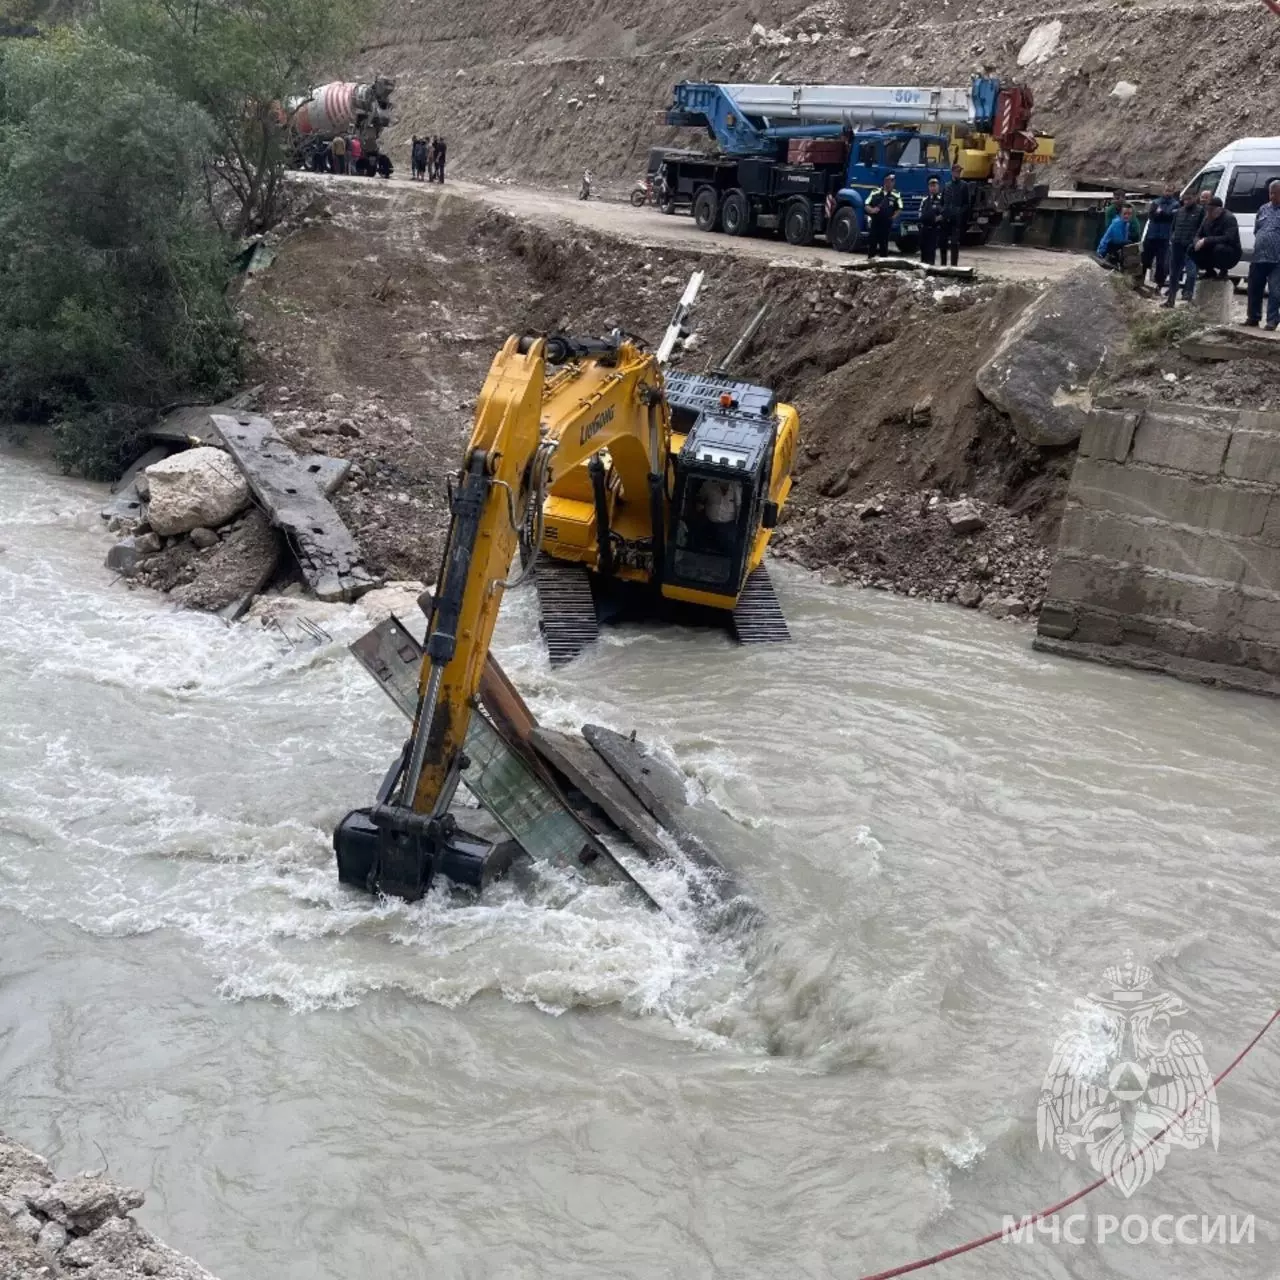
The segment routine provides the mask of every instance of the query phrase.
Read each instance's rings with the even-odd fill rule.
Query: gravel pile
[[[935,489],[916,493],[889,492],[868,499],[838,498],[804,510],[787,508],[771,545],[775,555],[821,571],[827,581],[891,591],[911,597],[978,608],[997,617],[1034,618],[1042,605],[1053,554],[1038,541],[1029,518],[974,499],[952,501]]]

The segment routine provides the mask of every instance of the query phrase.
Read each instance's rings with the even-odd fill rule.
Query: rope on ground
[[[890,1280],[928,1267],[1003,1239],[1006,1232],[1003,1228],[928,1257],[862,1277],[859,1280]],[[1019,1221],[1019,1227],[1034,1225],[1082,1199],[1109,1181],[1109,1176],[1103,1176],[1063,1200]],[[1136,1151],[1130,1153],[1118,1167],[1117,1172],[1142,1155],[1162,1139],[1178,1123],[1205,1101],[1207,1094],[1200,1094],[1195,1096],[1175,1119]],[[1214,1089],[1227,1078],[1276,1022],[1280,1020],[1280,1009],[1277,1009],[1261,1029],[1236,1057],[1213,1081]],[[1264,0],[1270,5],[1280,10],[1280,0]]]

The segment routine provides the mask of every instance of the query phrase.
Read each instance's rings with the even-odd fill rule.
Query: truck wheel
[[[832,248],[840,252],[852,252],[855,248],[861,233],[861,229],[856,211],[850,204],[841,206],[836,212],[828,228],[827,235],[828,241]]]
[[[783,223],[784,236],[787,242],[795,246],[805,246],[811,244],[813,240],[812,214],[808,201],[794,200],[786,210]]]
[[[752,220],[750,204],[745,194],[739,189],[734,189],[726,195],[721,211],[721,224],[725,233],[732,236],[738,236],[750,233]]]
[[[709,232],[715,230],[719,219],[719,202],[718,195],[714,188],[704,186],[696,195],[693,205],[693,215],[696,226],[701,230]]]

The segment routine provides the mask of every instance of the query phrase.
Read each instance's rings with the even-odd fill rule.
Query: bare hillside
[[[1135,0],[1052,7],[1039,0],[921,5],[879,0],[857,3],[766,0],[741,5],[724,0],[652,0],[642,5],[606,0],[589,7],[551,0],[387,0],[356,71],[394,74],[400,83],[392,148],[403,150],[414,131],[442,132],[451,140],[451,163],[470,176],[554,183],[574,181],[587,164],[605,181],[638,172],[648,145],[671,137],[658,122],[673,83],[684,78],[890,83],[912,85],[959,84],[978,71],[1022,79],[1036,90],[1038,127],[1056,133],[1060,159],[1054,178],[1096,171],[1135,177],[1186,176],[1217,147],[1238,135],[1280,132],[1280,21],[1258,0],[1210,4],[1189,0]],[[1017,60],[1031,31],[1048,22],[1062,23],[1053,52],[1020,68]],[[1112,94],[1120,80],[1137,87],[1128,102]]]

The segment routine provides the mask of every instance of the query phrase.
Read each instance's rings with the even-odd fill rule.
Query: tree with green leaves
[[[109,475],[129,460],[139,431],[160,406],[183,395],[222,392],[238,373],[238,340],[225,296],[229,245],[207,216],[200,161],[212,148],[212,125],[200,110],[154,82],[147,59],[115,47],[96,34],[72,28],[56,31],[46,40],[0,41],[0,320],[0,418],[55,421],[60,461],[89,475]]]

